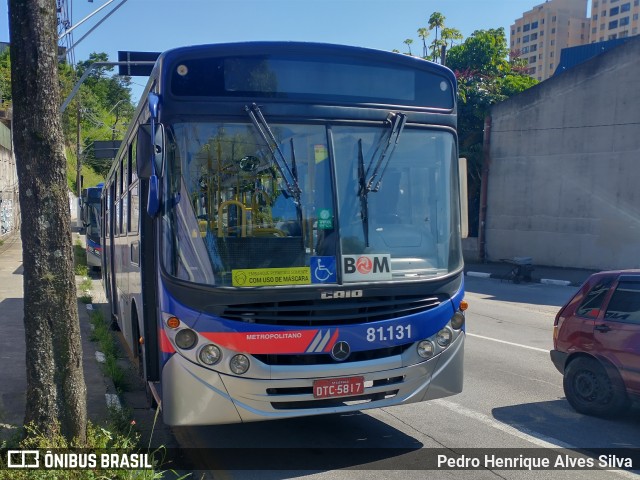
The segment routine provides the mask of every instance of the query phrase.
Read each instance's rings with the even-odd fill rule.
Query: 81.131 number
[[[368,328],[366,332],[366,338],[368,342],[382,342],[392,340],[396,340],[411,339],[411,325],[392,325],[387,327]]]

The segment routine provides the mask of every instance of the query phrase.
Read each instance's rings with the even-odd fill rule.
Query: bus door
[[[108,238],[108,248],[104,245],[103,250],[108,257],[105,258],[105,263],[108,265],[106,279],[110,294],[111,316],[113,320],[118,313],[117,309],[118,301],[118,295],[116,285],[115,255],[114,254],[116,247],[115,242],[114,231],[116,223],[115,201],[116,195],[116,185],[114,181],[109,187],[108,198],[109,209],[108,216],[108,230],[105,234],[105,238]]]

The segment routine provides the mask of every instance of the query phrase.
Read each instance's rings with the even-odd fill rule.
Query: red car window
[[[595,318],[597,317],[613,281],[613,277],[606,277],[594,285],[594,286],[585,297],[583,301],[576,311],[576,315],[589,318]]]
[[[618,285],[608,305],[605,315],[605,319],[609,320],[640,324],[640,283],[636,282],[629,282],[621,281]]]

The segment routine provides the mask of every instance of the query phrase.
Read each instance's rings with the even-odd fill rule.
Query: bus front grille
[[[345,360],[340,362],[332,358],[328,353],[324,354],[309,354],[299,355],[291,354],[287,355],[283,354],[253,354],[252,356],[265,364],[273,366],[289,366],[312,365],[320,365],[366,361],[380,359],[402,354],[408,348],[413,344],[403,345],[379,349],[363,351],[355,351]]]
[[[312,400],[293,402],[271,402],[271,406],[276,410],[290,410],[316,408],[332,408],[351,405],[358,405],[368,403],[373,401],[382,400],[395,397],[399,390],[391,390],[393,391],[382,392],[350,397]]]
[[[430,310],[440,305],[446,298],[442,296],[395,295],[386,297],[372,297],[344,299],[270,302],[226,306],[221,316],[225,319],[265,325],[288,325],[307,326],[340,325],[375,322],[397,318]]]

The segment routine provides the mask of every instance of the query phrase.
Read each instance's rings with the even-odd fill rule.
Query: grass
[[[80,293],[79,300],[86,305],[92,302],[91,290],[92,286],[92,282],[88,275],[89,275],[89,268],[87,264],[85,248],[83,246],[79,238],[74,245],[74,273],[79,276],[82,276],[83,278],[78,287]]]
[[[77,172],[77,162],[75,152],[70,149],[66,149],[67,169],[67,181],[70,191],[77,195],[77,182],[76,178]],[[89,186],[94,186],[99,183],[104,182],[104,178],[88,166],[83,164],[81,168],[81,172],[83,177],[83,185],[85,188]]]
[[[77,239],[74,245],[73,253],[74,255],[74,271],[76,275],[80,275],[86,277],[89,271],[86,258],[86,251],[80,239]]]
[[[109,326],[100,310],[93,310],[90,315],[90,321],[94,328],[90,339],[98,343],[98,348],[105,356],[105,361],[102,365],[104,374],[113,381],[115,387],[117,392],[121,393],[126,391],[130,388],[127,379],[127,374],[118,363],[119,351],[116,341]]]
[[[81,446],[77,441],[70,442],[55,429],[56,433],[50,436],[44,434],[31,425],[27,425],[16,430],[9,439],[0,440],[0,480],[8,479],[65,480],[88,479],[124,479],[133,480],[171,478],[180,480],[188,475],[178,478],[178,474],[171,470],[165,471],[161,470],[164,459],[165,447],[160,447],[154,451],[150,451],[150,445],[145,449],[140,440],[140,435],[136,430],[131,409],[108,407],[108,419],[103,427],[87,422],[87,442]],[[75,452],[85,455],[85,460],[91,453],[98,459],[95,468],[69,469],[7,469],[7,456],[3,453],[10,449],[15,450],[40,450],[40,466],[45,465],[45,455],[51,452],[61,455],[70,452]],[[90,339],[98,343],[98,349],[104,353],[106,360],[103,366],[103,373],[112,380],[119,394],[129,388],[126,372],[118,364],[119,351],[116,339],[100,310],[91,310],[90,321],[94,328]],[[154,468],[140,469],[122,469],[102,468],[99,461],[101,453],[149,453]],[[76,273],[87,275],[86,258],[84,263],[79,259],[84,259],[84,250],[78,241],[75,251],[81,250],[82,255],[76,255]],[[80,284],[80,288],[89,292],[90,299],[91,280],[85,277]],[[153,422],[152,433],[158,418],[159,408]]]

